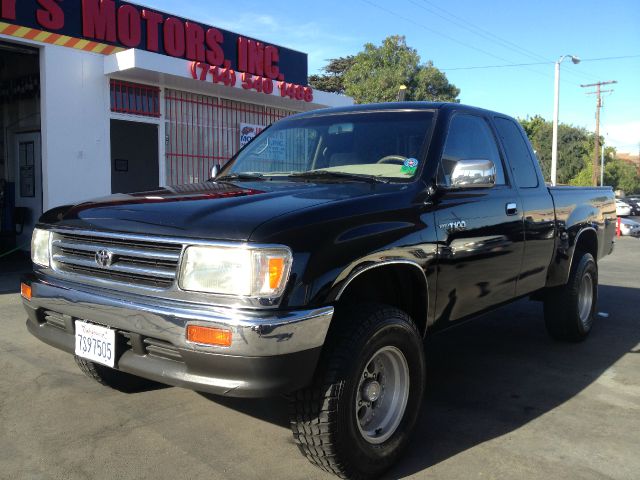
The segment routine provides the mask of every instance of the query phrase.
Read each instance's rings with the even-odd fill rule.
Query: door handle
[[[506,204],[506,214],[509,215],[516,215],[518,212],[517,205],[515,202],[511,202]]]

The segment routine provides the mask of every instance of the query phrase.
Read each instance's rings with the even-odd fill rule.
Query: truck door
[[[555,247],[555,212],[552,198],[535,163],[534,153],[526,139],[526,135],[521,126],[511,119],[505,117],[495,116],[494,121],[511,169],[511,177],[518,191],[522,205],[521,211],[524,217],[525,246],[521,269],[517,283],[516,292],[518,296],[526,294],[544,287],[546,282],[548,268],[551,262]]]
[[[438,266],[436,312],[436,320],[456,320],[509,300],[515,296],[516,282],[522,261],[524,238],[522,215],[517,189],[511,184],[490,123],[484,116],[456,112],[451,118],[439,166],[438,181],[441,193],[435,206],[436,225],[438,241]],[[494,173],[487,171],[488,160],[496,167]]]

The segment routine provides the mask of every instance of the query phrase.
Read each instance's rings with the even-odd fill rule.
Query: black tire
[[[365,479],[377,477],[394,464],[405,448],[417,421],[423,397],[425,380],[425,359],[422,338],[411,318],[401,310],[389,306],[365,304],[345,309],[334,320],[338,324],[330,332],[314,382],[311,386],[295,393],[291,401],[291,427],[295,441],[303,455],[313,464],[328,472],[344,478]],[[374,379],[384,386],[387,373],[377,373],[377,379],[364,371],[371,366],[373,357],[380,359],[380,351],[396,355],[399,350],[406,361],[398,370],[389,368],[380,372],[405,370],[408,387],[391,389],[390,385],[380,390],[379,403],[364,401],[369,407],[356,407],[367,383]],[[377,437],[382,428],[373,430],[373,435],[366,439],[367,433],[361,433],[358,417],[363,411],[372,412],[380,405],[398,405],[394,391],[408,391],[408,395],[398,395],[406,399],[404,411],[390,407],[388,411],[396,412],[397,427],[390,426]],[[386,414],[377,418],[388,418]]]
[[[544,303],[544,315],[546,328],[550,336],[555,339],[561,341],[579,342],[585,339],[591,331],[595,317],[598,289],[598,271],[596,262],[590,253],[576,251],[573,261],[569,279],[566,285],[552,289],[546,292]],[[591,291],[591,299],[589,308],[580,300],[584,297],[584,292],[581,293],[581,288]],[[590,288],[584,288],[584,282],[586,277],[590,278]]]
[[[158,387],[160,384],[153,381],[110,368],[82,358],[78,356],[74,356],[76,363],[82,372],[88,377],[105,386],[124,392],[129,393],[142,391]]]

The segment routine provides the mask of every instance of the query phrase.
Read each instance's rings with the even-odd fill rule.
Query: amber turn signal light
[[[31,300],[32,296],[32,288],[31,286],[24,283],[21,283],[21,296],[27,300]]]
[[[284,258],[278,257],[268,259],[269,287],[273,290],[277,289],[281,283],[284,271],[285,265]]]
[[[231,346],[232,340],[232,332],[228,330],[216,328],[193,325],[189,325],[187,328],[187,340],[194,343],[217,346],[227,347]]]

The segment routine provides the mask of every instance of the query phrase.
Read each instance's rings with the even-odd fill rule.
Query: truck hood
[[[341,201],[378,193],[380,189],[388,189],[387,185],[356,182],[333,183],[311,183],[296,181],[253,181],[249,182],[212,182],[190,185],[172,186],[153,191],[131,194],[118,194],[86,202],[64,210],[57,209],[43,216],[42,222],[76,229],[208,239],[248,241],[253,231],[265,222],[288,214],[334,201]]]

